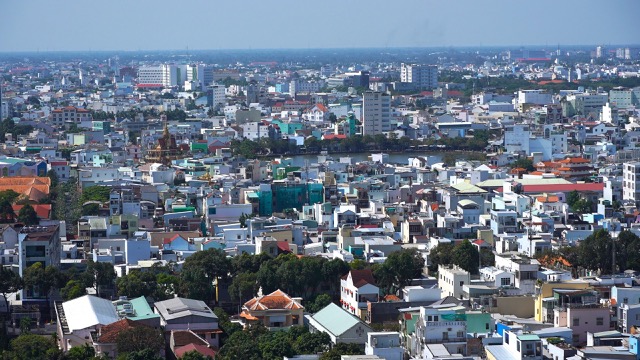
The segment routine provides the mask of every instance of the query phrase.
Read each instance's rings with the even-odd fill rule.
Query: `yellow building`
[[[543,300],[546,298],[553,297],[553,290],[556,289],[590,289],[591,287],[589,283],[585,281],[579,280],[571,280],[573,281],[543,283],[538,288],[540,291],[536,298],[535,303],[535,321],[545,322],[546,319],[543,319]]]

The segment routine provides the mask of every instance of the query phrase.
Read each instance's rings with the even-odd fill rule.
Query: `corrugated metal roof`
[[[85,329],[99,324],[103,325],[107,325],[120,320],[115,308],[111,301],[90,295],[86,295],[66,302],[62,304],[67,321],[68,327],[70,331]]]
[[[359,323],[361,323],[366,326],[361,320],[332,303],[312,316],[313,321],[314,320],[325,329],[334,335],[338,337]]]

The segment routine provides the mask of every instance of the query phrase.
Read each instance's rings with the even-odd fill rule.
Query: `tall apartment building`
[[[623,164],[623,188],[622,186],[623,194],[623,200],[631,200],[637,203],[640,201],[640,162],[629,162]]]
[[[438,85],[438,69],[436,65],[425,65],[409,64],[401,63],[401,82],[413,84],[416,89],[435,89]]]
[[[363,95],[363,108],[362,131],[362,135],[375,135],[390,131],[390,120],[391,104],[390,106],[391,97],[389,93],[367,91]]]
[[[59,267],[60,263],[61,244],[60,240],[59,225],[52,225],[50,226],[29,226],[23,227],[18,235],[18,240],[19,256],[18,260],[19,268],[19,274],[23,276],[26,269],[36,263],[41,263],[43,268],[47,266]],[[39,289],[32,287],[25,287],[21,292],[21,297],[22,301],[35,300],[46,298],[46,294],[39,292]]]
[[[225,92],[225,85],[211,85],[207,87],[207,106],[217,107],[220,106],[224,106],[226,101]]]
[[[187,65],[181,66],[167,64],[161,64],[163,65],[151,66],[143,66],[138,69],[138,84],[145,85],[153,85],[166,87],[170,87],[180,85],[186,80],[188,80],[188,76]]]

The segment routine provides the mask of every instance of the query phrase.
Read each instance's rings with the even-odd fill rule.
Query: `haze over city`
[[[640,10],[640,2],[635,0],[606,1],[588,0],[578,2],[545,0],[522,3],[508,0],[477,1],[473,0],[450,1],[412,0],[397,2],[379,0],[363,1],[330,0],[319,3],[295,0],[265,1],[221,1],[199,0],[184,3],[167,0],[114,0],[102,3],[73,0],[34,0],[30,1],[4,1],[0,6],[2,14],[0,52],[27,51],[132,50],[213,49],[415,47],[450,46],[492,46],[630,44],[639,43],[640,25],[636,18]]]

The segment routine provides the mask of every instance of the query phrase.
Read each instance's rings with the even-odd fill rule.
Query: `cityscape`
[[[460,1],[480,15],[460,14],[458,26],[441,24],[440,14],[453,18],[454,6],[441,1],[411,1],[394,9],[375,0],[369,5],[331,0],[326,5],[361,17],[328,20],[316,29],[303,22],[320,19],[306,14],[289,24],[284,21],[307,5],[283,3],[278,24],[287,28],[287,39],[278,27],[258,28],[254,23],[272,3],[252,4],[244,22],[235,18],[243,5],[222,1],[217,6],[195,0],[189,37],[165,25],[174,3],[158,0],[157,8],[118,0],[102,13],[78,17],[78,27],[94,26],[97,30],[84,32],[67,23],[15,31],[0,46],[0,360],[232,360],[510,360],[640,359],[640,41],[637,23],[618,29],[614,18],[602,19],[601,28],[577,27],[579,17],[565,20],[566,33],[533,16],[508,17],[524,6],[498,0],[492,12],[476,2]],[[85,3],[63,0],[61,7],[37,0],[32,4],[0,5],[15,14],[0,29],[7,34],[23,18],[57,14]],[[121,20],[140,28],[134,37],[108,20],[125,4]],[[389,19],[365,29],[358,23],[387,8]],[[621,1],[620,25],[631,18],[640,3]],[[601,16],[594,0],[585,0],[584,21]],[[138,24],[129,23],[140,9],[150,12]],[[571,5],[540,0],[560,12]],[[145,20],[160,26],[154,33],[145,31]],[[481,16],[492,14],[509,32]],[[215,22],[201,20],[215,12]]]

